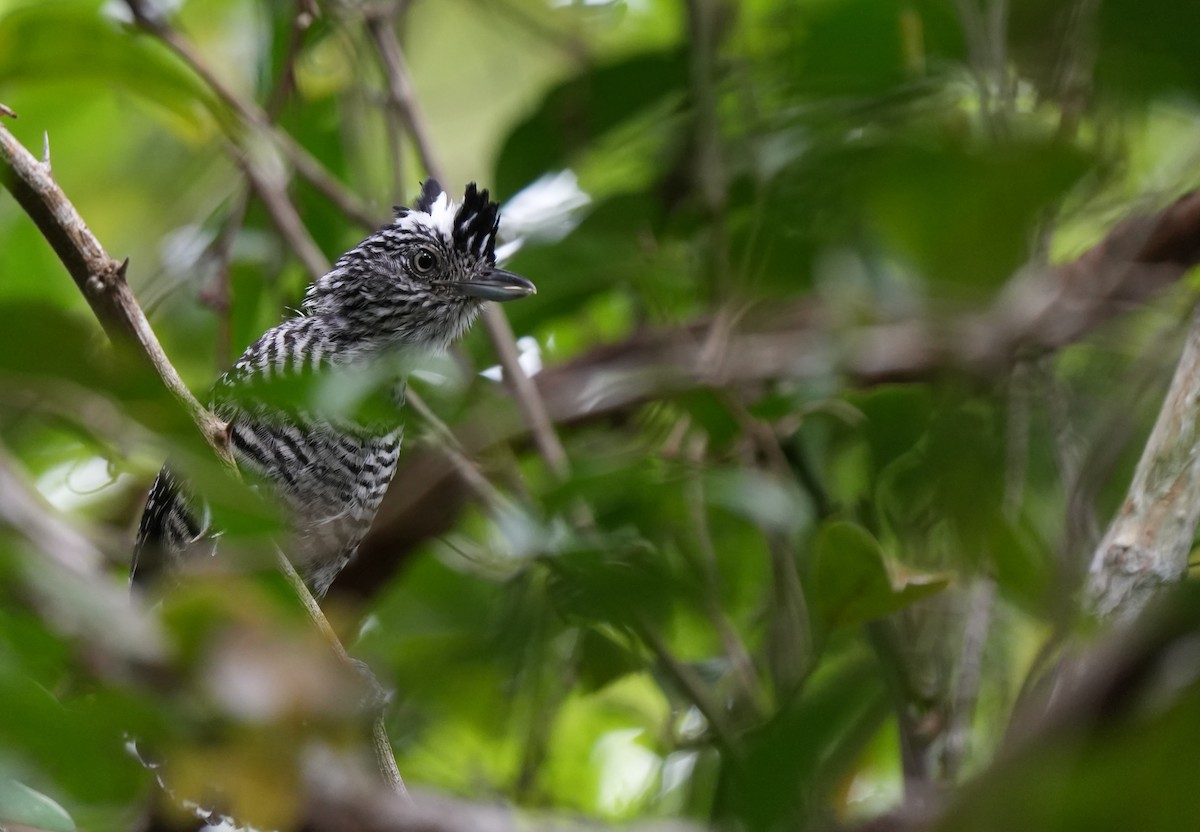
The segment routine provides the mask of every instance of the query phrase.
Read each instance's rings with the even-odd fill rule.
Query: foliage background
[[[1177,354],[1193,288],[1185,283],[1058,352],[1012,355],[999,367],[935,360],[920,377],[879,384],[843,370],[867,326],[916,318],[935,331],[1000,296],[1016,273],[1074,259],[1129,213],[1151,211],[1197,184],[1195,12],[1173,3],[904,0],[612,0],[426,0],[390,6],[321,2],[309,27],[293,30],[309,3],[196,0],[160,4],[160,13],[237,96],[257,102],[381,220],[425,178],[421,157],[387,102],[385,78],[364,18],[381,13],[398,31],[430,136],[453,190],[474,179],[507,201],[544,176],[570,170],[587,204],[543,209],[578,222],[566,235],[531,236],[509,265],[539,285],[538,297],[505,308],[526,352],[547,367],[584,368],[660,332],[691,332],[706,373],[590,419],[583,401],[558,427],[571,467],[561,478],[522,432],[506,388],[478,375],[496,362],[480,326],[450,361],[432,363],[413,384],[447,425],[470,428],[466,448],[504,500],[448,504],[449,526],[414,542],[381,530],[369,549],[400,564],[387,581],[346,585],[329,603],[360,655],[396,693],[388,725],[408,785],[610,821],[679,817],[741,830],[859,824],[886,811],[946,806],[942,828],[1027,828],[1194,828],[1182,784],[1197,730],[1190,674],[1129,726],[1055,745],[1028,768],[994,762],[1015,710],[1078,630],[1079,582],[1100,532],[1120,501]],[[28,218],[6,197],[0,211],[0,433],[7,462],[69,524],[108,555],[102,588],[79,585],[36,553],[47,544],[11,520],[0,530],[0,779],[0,806],[16,817],[47,795],[45,828],[129,829],[153,802],[153,780],[122,748],[128,733],[158,744],[184,791],[220,782],[241,814],[267,824],[294,824],[301,762],[317,743],[353,752],[360,738],[323,668],[283,583],[269,573],[205,578],[128,623],[117,610],[132,529],[149,480],[168,452],[186,457],[203,477],[204,453],[155,381],[108,351],[78,292]],[[32,149],[48,134],[55,176],[109,252],[130,259],[129,279],[173,361],[197,392],[301,296],[310,275],[246,176],[247,165],[282,185],[320,251],[331,260],[364,234],[118,1],[0,0],[0,99],[21,116],[8,126]],[[728,337],[779,330],[781,324],[818,331],[820,347],[767,378],[727,359]],[[218,505],[233,545],[253,551],[271,526],[232,495]],[[212,680],[260,667],[261,713]],[[409,412],[409,454],[440,454],[446,438]],[[605,385],[646,383],[612,372]]]

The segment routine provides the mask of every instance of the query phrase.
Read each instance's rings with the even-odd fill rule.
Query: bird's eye
[[[421,274],[427,274],[433,271],[437,264],[437,260],[434,254],[425,249],[420,249],[413,257],[411,262],[415,271]]]

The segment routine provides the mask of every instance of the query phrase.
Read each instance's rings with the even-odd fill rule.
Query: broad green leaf
[[[822,527],[815,544],[815,557],[811,568],[807,590],[816,609],[829,627],[853,626],[890,614],[916,601],[941,591],[949,582],[945,575],[911,573],[890,569],[879,543],[862,527],[849,522],[835,521]]]
[[[21,8],[0,18],[0,84],[62,82],[76,84],[117,86],[158,106],[195,134],[210,128],[213,116],[223,110],[203,84],[161,45],[149,37],[139,36],[103,16],[96,3],[44,2]]]
[[[885,242],[914,266],[919,275],[948,289],[992,289],[1011,276],[1029,257],[1029,242],[1037,224],[1088,170],[1088,155],[1072,146],[1042,141],[1011,141],[1002,145],[963,147],[920,141],[886,147],[862,160],[873,171],[868,189],[869,220]]]
[[[1200,94],[1200,65],[1196,61],[1194,40],[1191,36],[1200,26],[1200,7],[1192,3],[1177,3],[1170,0],[1109,0],[1098,7],[1097,22],[1098,41],[1096,77],[1100,92],[1114,94],[1131,103],[1145,105],[1148,96],[1169,97],[1185,92],[1194,102]]]
[[[52,799],[18,781],[0,777],[0,823],[9,823],[49,832],[72,832],[77,828],[69,813],[60,805]]]
[[[717,816],[737,820],[740,827],[755,832],[803,828],[808,814],[824,804],[824,794],[842,777],[886,716],[885,692],[873,661],[860,651],[835,661],[826,661],[804,691],[745,737],[743,755],[726,761],[717,795]]]
[[[508,197],[547,172],[570,167],[573,155],[586,148],[593,141],[648,106],[670,95],[683,95],[687,78],[687,56],[681,51],[672,50],[637,55],[609,65],[589,69],[549,91],[533,114],[511,131],[501,150],[496,166],[496,191]]]

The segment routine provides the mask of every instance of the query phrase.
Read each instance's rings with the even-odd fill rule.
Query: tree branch
[[[289,134],[275,126],[266,112],[254,102],[240,95],[225,83],[206,63],[188,40],[145,4],[144,0],[125,0],[135,21],[142,30],[157,38],[190,67],[218,97],[250,129],[264,137],[283,154],[299,174],[311,183],[344,214],[368,230],[374,230],[379,225],[376,213],[346,188],[305,148]],[[230,134],[230,139],[237,142],[240,137]]]
[[[167,388],[186,409],[215,453],[228,465],[232,465],[232,458],[228,449],[225,423],[204,407],[189,390],[167,357],[125,279],[127,261],[119,263],[107,254],[51,175],[48,165],[35,159],[6,128],[0,125],[0,180],[38,227],[68,271],[111,340],[120,343],[132,341],[149,361]]]
[[[197,401],[187,389],[162,349],[124,278],[125,264],[119,264],[107,255],[62,191],[52,179],[44,164],[37,161],[0,125],[0,159],[5,165],[4,183],[35,222],[65,265],[113,341],[122,341],[132,337],[156,369],[166,385],[184,404],[218,456],[237,471],[228,447],[226,425]],[[282,553],[280,559],[298,595],[319,629],[330,641],[339,655],[349,661],[349,657],[315,600]],[[375,747],[384,779],[400,794],[406,794],[380,717],[375,725]]]
[[[1197,423],[1200,394],[1200,312],[1194,318],[1170,388],[1135,471],[1127,496],[1094,554],[1087,581],[1087,597],[1090,610],[1101,617],[1124,623],[1132,620],[1162,587],[1177,582],[1186,574],[1188,559],[1200,514],[1200,428]]]
[[[1056,350],[1083,338],[1119,314],[1137,308],[1200,261],[1200,192],[1193,192],[1155,214],[1119,223],[1102,241],[1070,263],[1020,276],[988,309],[940,319],[917,318],[839,330],[819,302],[801,301],[758,319],[729,337],[718,366],[700,360],[698,346],[707,342],[712,322],[704,319],[672,330],[638,333],[620,343],[604,346],[568,363],[541,371],[534,380],[551,422],[561,428],[624,415],[646,403],[731,379],[751,391],[772,380],[843,378],[858,386],[933,379],[952,371],[985,381],[1004,377],[1021,358]],[[434,452],[406,455],[357,560],[340,575],[335,590],[368,595],[414,547],[448,529],[467,494],[448,460]],[[493,409],[481,420],[458,428],[463,448],[474,457],[498,443],[530,441],[528,429],[501,418]]]

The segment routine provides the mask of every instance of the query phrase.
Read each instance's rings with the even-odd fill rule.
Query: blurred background
[[[414,196],[431,171],[453,192],[476,180],[503,203],[509,268],[537,283],[537,296],[503,308],[549,424],[532,431],[481,325],[451,355],[417,366],[410,381],[428,412],[407,408],[402,466],[359,561],[340,578],[325,605],[349,646],[394,693],[387,728],[409,788],[602,824],[678,819],[704,828],[1197,829],[1200,817],[1187,780],[1199,731],[1192,602],[1156,645],[1168,659],[1110,725],[1102,700],[1095,732],[1052,726],[1031,745],[1014,741],[1014,715],[1040,697],[1062,648],[1090,638],[1079,589],[1101,533],[1120,504],[1180,351],[1196,291],[1189,256],[1147,256],[1126,220],[1155,216],[1200,182],[1200,7],[1161,0],[156,0],[0,0],[0,100],[20,116],[4,123],[40,159],[45,138],[55,178],[112,256],[129,259],[128,280],[176,367],[197,395],[300,298],[313,276]],[[111,347],[49,245],[6,192],[0,196],[0,820],[46,829],[142,829],[158,801],[155,779],[124,748],[130,735],[152,743],[179,795],[205,795],[262,827],[299,828],[312,771],[369,758],[361,713],[262,544],[273,526],[233,488],[214,506],[230,543],[267,568],[198,578],[153,607],[126,599],[132,533],[151,479],[169,454],[198,478],[223,476],[178,407],[127,350]]]

